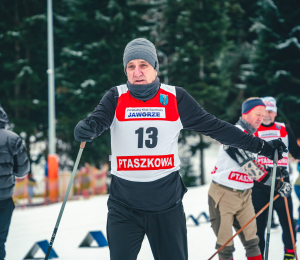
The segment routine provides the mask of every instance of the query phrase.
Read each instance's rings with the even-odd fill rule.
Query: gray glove
[[[86,119],[79,121],[74,130],[74,134],[75,140],[79,141],[80,142],[90,142],[96,137],[96,133],[97,123],[93,120],[88,119],[90,118],[86,118]]]
[[[291,184],[287,182],[283,182],[279,180],[277,183],[276,187],[276,191],[278,192],[281,197],[287,197],[291,195],[292,190],[292,186]]]

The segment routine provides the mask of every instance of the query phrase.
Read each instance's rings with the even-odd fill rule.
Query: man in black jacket
[[[5,244],[8,233],[9,228],[13,211],[15,207],[13,202],[12,197],[14,191],[15,181],[15,177],[24,177],[29,171],[30,166],[26,151],[21,139],[18,135],[11,131],[6,129],[9,123],[7,115],[0,104],[0,260],[4,260],[5,256]]]
[[[124,70],[128,80],[127,84],[111,88],[102,99],[91,115],[78,123],[74,132],[75,140],[82,142],[90,142],[104,131],[110,128],[112,153],[111,158],[111,167],[112,179],[108,205],[107,234],[111,260],[136,260],[145,234],[147,235],[155,260],[188,260],[186,221],[182,203],[182,198],[187,190],[184,185],[179,174],[180,163],[178,153],[178,138],[181,128],[194,130],[209,136],[225,144],[263,154],[271,159],[275,149],[279,148],[285,151],[285,146],[282,142],[277,140],[269,143],[244,133],[232,125],[220,120],[206,112],[183,88],[161,84],[157,75],[159,67],[155,46],[148,40],[140,38],[129,42],[125,49],[123,58]]]

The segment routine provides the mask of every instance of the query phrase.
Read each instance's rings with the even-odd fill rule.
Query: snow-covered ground
[[[107,209],[106,204],[108,195],[94,196],[88,200],[68,201],[57,233],[53,247],[60,259],[67,260],[98,259],[105,260],[109,260],[109,251],[107,247],[101,248],[77,248],[89,231],[101,230],[106,237],[106,223]],[[6,245],[7,255],[6,260],[22,260],[35,242],[47,239],[49,241],[51,237],[61,205],[61,202],[53,205],[22,209],[16,209],[13,214],[12,221]],[[195,226],[190,218],[187,222],[189,259],[194,260],[204,260],[209,258],[215,251],[215,243],[216,239],[209,223],[206,223],[203,217],[200,226]],[[190,188],[183,200],[186,216],[192,214],[197,217],[200,212],[208,212],[207,196],[209,184],[205,186]],[[271,231],[270,250],[269,260],[283,259],[283,245],[281,239],[281,227]],[[216,160],[216,156],[219,145],[215,143],[212,148],[208,149],[205,155],[206,168],[207,176],[206,180],[210,182],[210,172],[213,168]],[[137,260],[152,260],[153,257],[146,237]],[[235,259],[241,260],[246,259],[245,252],[241,243],[237,237],[234,241],[236,250],[234,254]],[[294,217],[298,218],[297,209],[300,203],[293,192],[294,212]],[[40,250],[35,257],[44,257],[44,255]],[[298,175],[293,164],[294,176]]]

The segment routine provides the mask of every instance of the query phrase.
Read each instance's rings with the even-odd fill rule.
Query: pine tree
[[[221,87],[219,73],[218,62],[220,54],[226,40],[225,34],[228,24],[228,20],[225,10],[225,2],[221,1],[195,0],[181,0],[175,1],[169,0],[165,9],[166,29],[166,43],[165,51],[169,57],[169,84],[184,87],[200,104],[204,109],[214,114],[220,114],[221,108],[226,94]],[[206,144],[203,143],[202,137],[200,134],[200,143],[195,145],[200,151],[200,164],[201,184],[205,183],[204,176],[204,166],[203,151]],[[189,135],[191,132],[186,132],[182,135]]]
[[[243,0],[228,0],[226,4],[226,12],[229,19],[229,26],[226,32],[226,43],[222,52],[220,60],[220,75],[222,79],[221,83],[224,90],[227,94],[224,109],[222,112],[221,118],[232,123],[236,122],[241,113],[241,105],[245,98],[246,77],[249,73],[249,67],[251,72],[252,65],[250,63],[250,59],[254,49],[254,42],[257,38],[256,32],[252,30],[253,20],[258,16],[261,9],[260,5],[258,4],[258,0],[251,1]]]
[[[59,63],[61,64],[57,69],[57,87],[56,91],[57,103],[57,134],[58,138],[69,145],[63,152],[69,153],[72,158],[76,156],[78,144],[74,139],[73,131],[78,121],[89,115],[93,110],[107,91],[112,87],[125,83],[127,81],[123,66],[123,54],[126,44],[130,41],[138,37],[146,37],[150,29],[144,30],[146,23],[141,17],[147,11],[147,6],[143,5],[131,4],[127,1],[123,0],[86,0],[84,1],[70,1],[66,2],[65,11],[65,22],[61,24],[60,30],[64,31],[65,37],[63,40]],[[110,134],[108,130],[88,145],[89,148],[83,154],[82,161],[88,161],[95,164],[107,162],[110,154]]]
[[[3,0],[0,5],[0,47],[1,51],[0,58],[0,101],[9,116],[12,128],[12,130],[24,137],[28,153],[30,154],[30,142],[47,139],[48,119],[48,103],[47,70],[47,28],[46,11],[47,6],[45,2],[36,0],[23,1],[13,0]],[[35,158],[30,159],[34,161],[42,156],[40,154]],[[55,5],[61,1],[54,1]]]
[[[123,0],[102,0],[65,1],[53,0],[54,39],[56,90],[55,96],[56,102],[56,115],[57,153],[63,156],[61,161],[69,162],[65,158],[75,158],[78,149],[78,142],[74,141],[73,131],[77,122],[88,115],[94,108],[109,88],[126,82],[122,60],[124,48],[129,41],[140,36],[147,36],[150,30],[145,28],[148,23],[141,18],[150,5],[136,4]],[[47,3],[35,0],[23,1],[15,0],[9,1],[5,0],[0,3],[0,63],[1,69],[0,94],[0,101],[10,117],[13,130],[25,137],[27,148],[29,150],[31,142],[43,141],[47,143],[48,137],[48,95],[47,66]],[[90,149],[86,149],[82,160],[97,163],[107,161],[110,150],[110,139],[109,134],[107,130],[103,137],[97,139],[89,145]],[[47,156],[47,149],[36,157]]]
[[[257,31],[259,35],[259,39],[256,48],[255,55],[253,61],[255,74],[248,78],[247,91],[248,95],[261,96],[272,96],[277,99],[278,113],[277,121],[282,121],[290,125],[295,132],[297,136],[300,136],[299,126],[300,122],[300,77],[299,73],[300,69],[300,6],[298,2],[290,0],[285,1],[273,0],[261,1],[263,9],[262,16],[258,18],[253,26]]]

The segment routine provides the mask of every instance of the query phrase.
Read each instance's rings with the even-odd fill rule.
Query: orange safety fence
[[[83,197],[87,197],[90,195],[106,194],[107,192],[107,186],[106,182],[107,178],[108,164],[104,164],[104,165],[101,169],[97,169],[97,168],[86,163],[85,166],[80,169],[75,177],[74,182],[74,193],[77,194],[77,199],[81,195],[85,196]]]
[[[15,186],[14,190],[13,199],[14,201],[18,200],[22,200],[22,208],[26,207],[25,206],[26,199],[28,198],[28,175],[27,175],[23,178],[16,178],[15,181]]]
[[[102,168],[99,169],[86,163],[84,167],[80,168],[75,176],[74,180],[73,187],[70,192],[69,197],[71,199],[78,198],[82,196],[87,199],[90,195],[95,195],[106,194],[108,190],[107,187],[107,178],[108,164],[104,164]],[[60,199],[64,198],[71,176],[71,172],[63,171],[58,177],[57,183],[53,183],[46,177],[34,184],[36,187],[34,196],[42,198],[43,201],[39,201],[44,205],[49,203],[50,190],[56,190],[59,194]],[[14,201],[20,200],[23,209],[28,201],[29,194],[28,193],[28,185],[31,185],[28,180],[28,176],[21,179],[16,178],[15,183],[15,187],[13,197]]]

